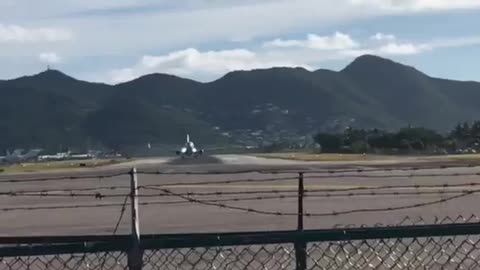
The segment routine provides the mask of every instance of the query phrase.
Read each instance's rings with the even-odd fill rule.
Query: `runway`
[[[206,162],[198,161],[174,162],[170,159],[148,159],[91,170],[79,170],[72,172],[56,172],[0,176],[0,234],[4,236],[25,235],[56,235],[109,234],[113,232],[118,220],[122,217],[117,233],[125,234],[130,232],[130,204],[126,205],[122,216],[122,205],[129,190],[130,176],[126,174],[109,178],[51,180],[66,175],[78,177],[97,175],[102,176],[127,173],[134,165],[138,170],[141,233],[174,233],[221,232],[296,229],[297,194],[299,171],[303,171],[306,192],[304,212],[313,216],[305,218],[305,229],[331,228],[336,226],[385,224],[391,225],[401,223],[433,222],[436,218],[480,215],[480,197],[477,192],[480,188],[480,168],[474,167],[442,168],[419,170],[405,170],[411,167],[427,167],[433,164],[413,159],[366,163],[304,162],[268,159],[245,156],[226,155]],[[406,169],[390,171],[356,171],[363,169],[378,169],[386,166]],[[343,211],[373,210],[385,207],[386,211],[368,211],[342,214]],[[342,173],[314,173],[328,170],[349,170]],[[387,210],[401,207],[432,203],[422,207],[407,207],[401,210]],[[40,181],[17,182],[34,178],[45,178]],[[404,186],[395,188],[375,189],[386,186]],[[32,195],[22,193],[26,191],[39,192]],[[183,172],[194,172],[199,174],[179,174]],[[273,170],[284,172],[272,174]],[[408,216],[411,220],[403,221]],[[448,164],[458,166],[462,164]]]

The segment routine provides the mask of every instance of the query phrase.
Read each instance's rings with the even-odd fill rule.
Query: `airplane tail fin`
[[[16,149],[10,154],[13,156],[19,156],[23,153],[23,149]]]
[[[32,158],[37,156],[43,151],[40,149],[34,149],[32,150],[31,150],[24,155],[26,159],[27,158]]]
[[[11,154],[9,150],[6,151],[7,156],[11,156]]]
[[[186,137],[187,143],[190,142],[190,137],[188,133]]]

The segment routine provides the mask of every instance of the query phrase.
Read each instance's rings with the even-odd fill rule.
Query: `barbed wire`
[[[480,176],[480,172],[476,172],[474,173],[460,173],[426,174],[402,174],[392,175],[388,174],[378,175],[323,175],[309,176],[304,178],[305,180],[322,179],[347,178],[412,178],[417,177],[421,178],[430,177],[459,177],[476,176]],[[271,178],[255,179],[251,178],[245,179],[221,180],[204,181],[196,182],[177,182],[154,185],[145,185],[141,187],[170,187],[183,186],[206,185],[224,184],[243,183],[255,183],[298,180],[298,177],[273,177]]]
[[[436,195],[457,194],[461,194],[468,193],[468,190],[463,190],[459,191],[436,191],[414,192],[389,192],[367,193],[359,193],[337,194],[322,194],[304,195],[305,198],[318,198],[341,197],[370,196],[402,196],[425,195]],[[275,195],[271,196],[267,196],[245,197],[238,197],[218,199],[202,199],[202,202],[212,202],[216,203],[221,202],[230,202],[253,201],[258,201],[278,199],[288,199],[290,198],[297,199],[299,195]],[[177,204],[192,203],[189,201],[181,200],[179,201],[163,201],[154,202],[157,204]],[[152,198],[163,194],[152,194]],[[181,195],[177,193],[176,195],[164,194],[168,196],[174,196]],[[139,196],[142,197],[149,197],[148,195],[146,196]],[[198,196],[198,194],[194,194],[193,196]]]
[[[79,191],[77,192],[92,191],[113,190],[122,189],[126,189],[130,190],[130,186],[128,185],[120,185],[116,186],[104,186],[98,187],[78,188],[72,188],[54,189],[26,190],[13,191],[11,192],[22,193],[39,193],[58,192],[74,192]],[[1,195],[5,193],[11,193],[9,192],[0,192],[0,196]]]
[[[457,194],[461,194],[471,192],[468,190],[449,191],[443,190],[437,191],[427,191],[405,192],[372,192],[350,193],[346,193],[340,194],[336,193],[332,194],[331,193],[321,194],[305,194],[304,197],[307,198],[312,198],[327,197],[325,198],[334,197],[345,197],[368,196],[406,196],[429,195],[434,195]]]
[[[335,216],[344,215],[356,213],[377,212],[395,211],[402,210],[417,208],[434,205],[439,204],[457,199],[461,198],[480,192],[480,189],[475,191],[470,191],[457,195],[433,201],[402,206],[395,207],[373,208],[356,209],[336,212],[328,213],[306,213],[305,216],[310,217]]]
[[[232,202],[258,200],[296,198],[296,195],[282,195],[270,196],[248,197],[243,197],[220,199],[200,200],[196,198],[193,198],[164,189],[163,192],[172,196],[177,197],[182,199],[182,201],[154,201],[140,202],[139,205],[181,204],[183,202],[199,203],[198,204],[240,211],[265,215],[282,216],[295,216],[299,213],[277,212],[244,207],[234,206],[221,203],[222,202]],[[353,210],[327,212],[323,213],[305,213],[305,217],[315,217],[334,216],[365,212],[377,212],[392,211],[422,207],[446,202],[480,192],[480,190],[472,190],[470,191],[457,191],[458,195],[429,202],[412,204],[410,205],[394,207],[376,208],[352,209]],[[107,203],[105,204],[63,205],[20,207],[12,207],[0,208],[1,212],[17,211],[50,210],[65,209],[88,208],[94,208],[124,206],[126,203]],[[369,195],[364,193],[363,193],[355,195]],[[441,192],[437,192],[437,194],[444,194]],[[344,195],[350,196],[350,194],[341,194]],[[324,194],[320,196],[329,196]],[[410,193],[414,195],[418,193]]]
[[[89,204],[67,205],[60,205],[38,206],[28,206],[12,207],[8,207],[0,208],[0,211],[4,212],[17,211],[24,211],[45,210],[52,210],[69,209],[90,208],[91,208],[114,207],[123,205],[120,203],[106,203],[102,204]]]
[[[201,192],[190,192],[180,193],[180,194],[188,196],[217,196],[234,195],[257,194],[261,194],[284,193],[298,193],[298,189],[294,189],[284,190],[275,189],[273,190],[259,190],[237,191],[223,191]],[[139,189],[162,191],[163,190],[162,186],[150,185],[146,185],[148,186],[139,186]]]
[[[289,181],[298,180],[298,177],[274,177],[270,178],[256,179],[251,178],[243,179],[221,180],[206,181],[188,182],[179,182],[169,183],[154,185],[144,185],[140,187],[146,187],[155,187],[153,186],[162,187],[186,186],[199,185],[209,185],[222,184],[245,183],[257,183],[266,182],[285,181]]]
[[[473,187],[480,186],[480,183],[472,182],[467,183],[451,184],[446,183],[444,184],[438,184],[426,185],[428,184],[421,185],[417,184],[411,185],[393,185],[371,186],[349,187],[350,188],[316,189],[306,189],[305,191],[306,193],[321,192],[345,192],[350,191],[377,190],[400,189],[425,189],[442,188],[444,189],[462,187]]]
[[[451,191],[449,192],[438,192],[402,193],[385,193],[365,194],[361,193],[353,194],[333,194],[335,195],[327,194],[305,195],[305,198],[315,198],[344,197],[367,196],[381,196],[390,195],[399,196],[422,195],[435,195],[458,194],[465,194],[470,191]],[[296,199],[299,197],[296,195],[276,195],[274,196],[268,196],[246,197],[239,197],[220,199],[202,199],[202,202],[216,203],[227,202],[257,201],[273,200],[280,199]],[[177,201],[158,201],[154,204],[172,205],[176,205],[188,203],[194,203],[194,202],[183,200]],[[314,213],[310,215],[315,215]]]
[[[395,189],[410,189],[433,188],[441,188],[470,187],[480,186],[480,183],[474,182],[467,182],[469,183],[449,184],[448,183],[442,184],[435,184],[429,185],[425,184],[421,185],[420,184],[406,185],[392,185],[370,186],[349,187],[343,188],[334,188],[312,189],[306,189],[305,192],[340,192],[370,190]],[[288,193],[298,192],[298,189],[290,190],[283,190],[277,189],[275,190],[264,190],[242,191],[236,191],[230,192],[226,191],[200,192],[193,192],[179,193],[186,196],[193,195],[199,196],[228,195],[250,194],[281,193],[281,192]],[[167,187],[176,187],[177,185],[170,186],[170,184],[166,185],[161,184],[157,185],[147,185],[139,186],[139,189],[152,190],[163,190]],[[190,184],[193,186],[196,184]]]
[[[355,172],[359,173],[368,172],[380,172],[403,171],[410,171],[429,170],[436,169],[471,168],[480,168],[480,165],[469,163],[470,164],[450,165],[416,166],[404,167],[399,166],[382,168],[365,168],[343,169],[308,170],[297,169],[285,170],[264,170],[256,169],[240,170],[218,171],[213,170],[205,171],[199,171],[195,172],[191,171],[163,171],[159,170],[155,171],[137,171],[138,174],[151,175],[217,175],[240,174],[254,173],[265,174],[292,174],[301,172],[305,174],[309,174],[313,173],[322,174],[350,173]]]
[[[106,203],[102,204],[89,204],[67,205],[61,205],[39,206],[34,206],[28,207],[30,206],[22,207],[8,207],[0,208],[1,213],[2,212],[21,211],[27,211],[46,210],[50,210],[73,209],[77,209],[86,208],[84,209],[93,208],[103,208],[123,206],[123,203]],[[150,201],[148,202],[142,202],[138,204],[140,205],[149,205],[164,204],[165,201]]]
[[[480,176],[480,172],[476,173],[461,173],[441,174],[389,175],[365,175],[349,174],[337,175],[335,174],[348,173],[383,172],[404,171],[415,171],[437,169],[462,168],[480,168],[478,165],[469,164],[456,166],[448,165],[435,166],[409,167],[404,168],[400,167],[388,168],[361,168],[351,169],[333,170],[329,169],[325,170],[308,170],[294,169],[285,171],[279,170],[251,170],[229,171],[216,171],[194,172],[179,172],[157,171],[153,172],[145,171],[140,171],[136,174],[157,175],[224,175],[253,173],[270,174],[296,174],[300,173],[307,174],[328,174],[324,175],[309,176],[309,178],[338,178],[347,177],[382,178],[405,177],[413,177],[464,176]],[[47,181],[74,180],[88,180],[112,178],[131,174],[128,172],[115,172],[117,173],[77,176],[43,177],[38,178],[16,179],[0,179],[0,184],[5,183],[42,182]],[[292,177],[284,177],[280,178],[254,179],[244,179],[221,181],[207,181],[189,184],[232,183],[259,181],[267,181],[290,180],[297,179]],[[186,185],[186,183],[173,183],[167,185]]]
[[[210,196],[240,195],[249,194],[277,194],[277,195],[249,197],[232,197],[220,199],[202,199],[203,201],[210,202],[228,202],[251,201],[257,200],[258,201],[276,199],[298,198],[298,195],[278,195],[283,192],[277,192],[265,191],[259,192],[253,191],[255,192],[241,192],[225,194],[216,194],[212,195],[201,193],[178,193],[175,195],[162,193],[158,194],[139,194],[138,197],[141,198],[175,197],[178,195],[189,197]],[[306,198],[319,198],[342,197],[371,196],[409,196],[432,195],[460,194],[469,192],[468,190],[450,191],[440,190],[438,191],[427,191],[405,192],[376,192],[344,193],[306,194],[303,196]],[[57,194],[45,194],[41,197],[94,197],[97,199],[121,197],[126,197],[128,194],[81,194],[70,195],[66,194],[65,195]],[[187,201],[157,201],[156,204],[181,204]],[[16,195],[12,194],[11,196],[39,196],[34,194],[26,194]]]
[[[268,200],[281,199],[294,198],[298,198],[298,196],[296,195],[277,195],[273,196],[269,196],[247,197],[235,197],[231,198],[215,199],[202,199],[202,202],[210,202],[214,203],[225,202],[232,202],[253,201],[261,201]],[[175,201],[157,201],[153,202],[154,204],[159,205],[172,205],[185,204],[192,203],[192,202],[185,200],[179,200]],[[176,197],[177,196],[171,195],[167,195],[170,196]],[[149,202],[143,202],[148,205]]]
[[[114,236],[117,232],[124,215],[126,208],[127,202],[128,204],[129,195],[126,195],[121,209],[119,218],[115,226],[113,232],[113,234]]]
[[[416,177],[414,178],[435,177],[451,177],[474,176],[480,176],[480,172],[473,173],[448,173],[426,174],[392,174],[370,175],[347,174],[325,175],[317,175],[309,176],[305,179],[322,179],[345,178],[411,178]]]
[[[326,194],[316,195],[316,197],[334,197],[368,195],[413,195],[436,194],[438,193],[447,194],[462,192],[468,192],[468,190],[454,191],[446,191],[446,189],[462,187],[471,187],[480,186],[480,183],[470,182],[472,183],[447,184],[425,185],[396,185],[374,186],[365,186],[349,188],[319,189],[309,189],[305,190],[305,196],[315,197],[308,193],[324,193]],[[114,190],[118,188],[130,188],[127,186],[121,186],[119,187],[106,187],[75,189],[59,189],[36,191],[16,191],[0,192],[0,196],[21,197],[93,197],[97,199],[121,197],[127,196],[129,193],[121,193],[109,194],[100,192],[88,193],[75,193],[75,191],[90,190]],[[191,192],[175,193],[178,195],[199,197],[200,196],[222,196],[243,195],[266,194],[299,193],[297,189],[282,190],[280,189],[274,189],[272,190],[220,191],[204,192]],[[162,193],[146,194],[139,194],[138,197],[160,197],[173,196],[163,192],[164,188],[153,185],[141,186],[138,189],[149,190],[162,191]],[[394,189],[415,189],[418,191],[406,192],[374,192],[374,190],[391,190]],[[443,189],[439,191],[420,191],[420,189]],[[351,192],[353,191],[364,191],[359,193]],[[66,194],[60,193],[56,192],[63,192]]]
[[[366,212],[378,212],[393,211],[409,209],[416,208],[438,204],[461,198],[476,193],[480,192],[480,190],[473,190],[475,191],[470,191],[446,198],[444,198],[437,200],[423,203],[419,203],[396,207],[374,208],[352,209],[353,210],[327,212],[323,213],[305,213],[304,216],[307,217],[316,217],[335,216]],[[221,208],[241,211],[245,212],[265,215],[280,216],[298,216],[298,213],[284,212],[278,212],[235,206],[191,198],[171,191],[172,190],[164,189],[164,192],[183,199],[191,202],[209,206],[213,206]]]
[[[360,168],[350,169],[330,170],[332,169],[326,170],[309,170],[304,173],[326,173],[330,174],[343,173],[350,173],[357,172],[355,173],[374,172],[381,172],[404,171],[413,171],[432,170],[436,170],[466,168],[480,168],[480,164],[471,164],[449,165],[445,165],[423,166],[409,166],[401,167],[401,163],[400,166],[396,166],[381,168]]]
[[[51,181],[72,180],[96,180],[96,179],[100,180],[104,179],[117,177],[126,175],[130,175],[129,174],[128,172],[117,172],[119,173],[105,174],[92,175],[84,176],[71,176],[49,177],[32,178],[22,179],[0,179],[0,184],[5,183],[18,183],[39,182]]]
[[[109,197],[125,197],[126,193],[114,194],[107,194],[99,191],[106,190],[129,189],[130,187],[126,185],[120,186],[97,187],[87,188],[73,188],[57,189],[27,190],[0,192],[0,196],[21,197],[93,197],[97,199],[101,199]],[[366,186],[343,188],[306,189],[304,193],[314,193],[329,192],[331,193],[340,192],[364,191],[398,189],[426,189],[441,188],[445,189],[463,187],[475,187],[480,186],[480,183],[470,182],[469,183],[421,185],[417,184],[413,185],[394,185],[372,186]],[[186,196],[224,196],[231,195],[264,194],[293,193],[299,192],[296,190],[283,190],[259,190],[237,191],[187,192],[179,194]],[[139,189],[150,190],[158,190],[162,191],[165,187],[173,187],[168,184],[166,185],[147,185],[139,186]],[[165,194],[155,194],[149,195],[140,193],[139,197],[145,197],[168,196]],[[384,193],[385,195],[390,194],[392,195],[399,194],[397,191],[390,193]],[[98,191],[91,193],[83,193],[83,191]],[[418,191],[411,194],[428,194],[426,193],[419,193]],[[352,193],[347,196],[353,196],[359,194]],[[272,178],[264,180],[269,181],[274,179]],[[366,195],[365,192],[359,195]],[[327,196],[334,197],[333,195],[325,195]],[[273,178],[279,180],[279,178]],[[186,183],[184,185],[190,185]],[[287,179],[292,180],[292,178]]]
[[[90,193],[76,193],[72,192],[64,194],[57,193],[43,192],[39,193],[35,192],[2,192],[1,191],[0,196],[19,197],[92,197],[96,199],[110,198],[119,197],[123,197],[127,195],[129,194],[105,194],[100,192]]]

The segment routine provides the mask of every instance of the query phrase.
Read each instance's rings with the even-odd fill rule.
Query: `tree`
[[[339,152],[343,144],[342,136],[337,134],[320,133],[315,136],[314,140],[320,145],[323,152]]]

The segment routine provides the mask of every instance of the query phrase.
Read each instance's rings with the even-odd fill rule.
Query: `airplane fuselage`
[[[181,151],[177,151],[177,155],[180,155],[182,158],[187,157],[197,157],[203,153],[203,150],[201,150],[197,149],[192,141],[190,141],[189,136],[188,134],[187,136],[187,140],[185,144],[180,150]]]

